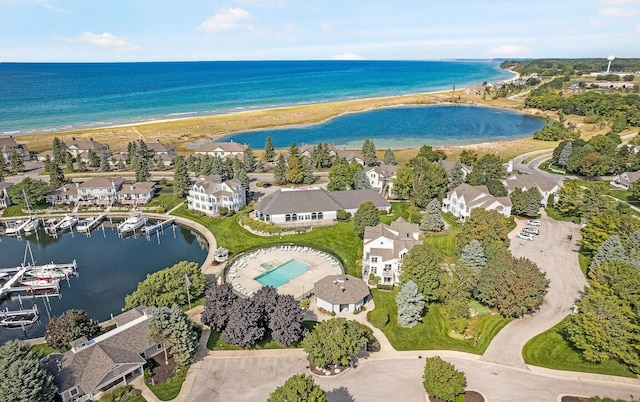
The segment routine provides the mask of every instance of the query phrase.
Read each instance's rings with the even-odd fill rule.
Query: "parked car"
[[[523,228],[522,232],[528,233],[530,234],[539,235],[539,229],[538,229],[534,227],[526,227],[524,228]]]
[[[526,222],[527,225],[532,226],[540,226],[541,224],[542,223],[538,220],[530,220]]]
[[[529,233],[522,232],[517,235],[518,238],[531,241],[534,239],[534,235]]]

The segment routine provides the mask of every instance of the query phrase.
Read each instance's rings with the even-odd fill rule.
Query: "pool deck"
[[[277,246],[258,250],[248,253],[235,261],[228,271],[226,281],[232,284],[237,292],[248,297],[264,286],[254,279],[267,271],[260,264],[269,263],[276,267],[294,258],[309,265],[309,270],[277,288],[279,294],[290,294],[298,299],[313,289],[314,283],[328,275],[336,275],[343,272],[339,262],[333,257],[323,252],[306,247],[296,246]]]

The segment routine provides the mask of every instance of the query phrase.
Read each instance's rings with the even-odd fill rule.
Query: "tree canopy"
[[[422,320],[423,311],[425,306],[424,297],[414,282],[410,280],[402,284],[401,290],[396,294],[396,302],[398,310],[398,322],[400,326],[409,328],[413,327]]]
[[[45,340],[52,348],[63,352],[70,349],[70,342],[75,340],[84,336],[88,339],[92,339],[98,335],[101,331],[99,324],[93,321],[84,310],[70,309],[60,316],[53,316],[46,327]]]
[[[370,226],[377,226],[380,222],[379,211],[371,201],[366,201],[361,204],[357,210],[354,215],[354,228],[357,234],[362,238],[364,235],[365,227]]]
[[[355,321],[349,321],[344,318],[333,318],[329,320],[319,322],[311,332],[307,333],[302,342],[302,346],[308,356],[308,360],[313,364],[320,367],[325,367],[329,365],[346,365],[350,363],[353,358],[366,344],[368,340],[368,334],[364,327]]]
[[[462,248],[473,240],[477,240],[484,249],[485,256],[489,258],[508,248],[509,244],[508,234],[509,230],[507,220],[501,213],[493,210],[485,210],[481,208],[474,208],[471,212],[469,217],[465,220],[462,230],[458,238],[458,245]]]
[[[405,283],[411,281],[415,283],[420,291],[424,296],[425,301],[430,302],[438,300],[439,296],[440,277],[442,272],[442,266],[443,258],[439,250],[425,242],[423,244],[414,246],[403,258],[402,271],[400,276],[401,282]]]
[[[0,400],[4,401],[21,402],[46,401],[53,401],[56,394],[57,389],[53,381],[53,376],[48,373],[41,359],[41,354],[33,351],[30,345],[25,342],[18,340],[10,340],[0,347],[0,372],[3,373],[3,378],[0,382]]]
[[[148,340],[161,340],[164,344],[165,348],[170,348],[175,362],[178,367],[187,367],[192,361],[196,351],[198,343],[198,337],[188,316],[176,303],[169,309],[165,307],[155,309],[152,314],[149,323],[149,327]]]
[[[328,400],[326,394],[319,386],[315,384],[313,377],[309,375],[300,374],[296,374],[285,381],[283,385],[277,388],[270,395],[267,401],[270,402],[327,402]]]
[[[420,223],[420,229],[427,231],[435,232],[439,232],[443,230],[445,226],[444,222],[442,218],[442,212],[441,205],[438,199],[434,199],[429,202],[426,209],[426,212]]]
[[[465,392],[466,380],[465,374],[457,370],[454,365],[443,360],[438,356],[425,358],[425,365],[423,377],[423,385],[428,395],[449,402],[455,401],[457,397]]]

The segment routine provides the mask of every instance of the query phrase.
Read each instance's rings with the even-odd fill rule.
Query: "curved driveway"
[[[525,343],[536,335],[554,326],[570,313],[571,308],[580,297],[580,293],[586,285],[586,281],[579,267],[577,251],[579,247],[577,243],[580,238],[580,229],[578,225],[568,222],[556,221],[545,216],[541,219],[540,234],[531,241],[519,239],[515,236],[524,225],[524,221],[518,221],[518,227],[509,235],[512,237],[510,249],[514,256],[527,258],[536,263],[550,281],[549,290],[539,311],[529,316],[512,321],[499,332],[488,347],[481,360],[518,368],[526,368],[521,352]]]

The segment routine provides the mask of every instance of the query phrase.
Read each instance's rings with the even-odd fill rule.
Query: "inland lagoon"
[[[225,136],[220,141],[233,141],[249,145],[255,149],[263,149],[267,137],[271,137],[276,148],[287,148],[293,140],[299,145],[303,143],[312,144],[323,142],[332,143],[340,147],[359,149],[366,138],[373,140],[377,148],[408,148],[419,147],[424,144],[439,146],[462,145],[485,142],[511,140],[528,137],[543,127],[544,119],[516,112],[494,108],[460,105],[433,105],[431,106],[413,106],[386,108],[342,115],[319,124],[303,125],[281,128],[248,131]]]
[[[0,344],[12,339],[20,339],[44,336],[49,317],[60,315],[69,309],[83,309],[95,320],[102,321],[120,313],[126,296],[134,291],[147,275],[185,260],[203,264],[208,252],[208,245],[204,237],[189,228],[177,226],[165,228],[163,232],[147,237],[143,235],[121,238],[113,227],[107,227],[105,222],[105,229],[98,228],[91,233],[91,237],[77,233],[61,233],[58,238],[51,237],[40,230],[37,237],[33,234],[19,238],[4,236],[0,238],[0,268],[16,267],[22,264],[28,240],[35,260],[38,265],[49,263],[69,263],[76,259],[78,268],[78,275],[60,281],[61,297],[53,296],[47,298],[20,298],[25,309],[36,305],[39,311],[40,321],[24,332],[19,328],[0,327]],[[0,303],[0,309],[20,310],[20,300],[15,296]],[[27,255],[27,262],[31,262],[31,257]]]

